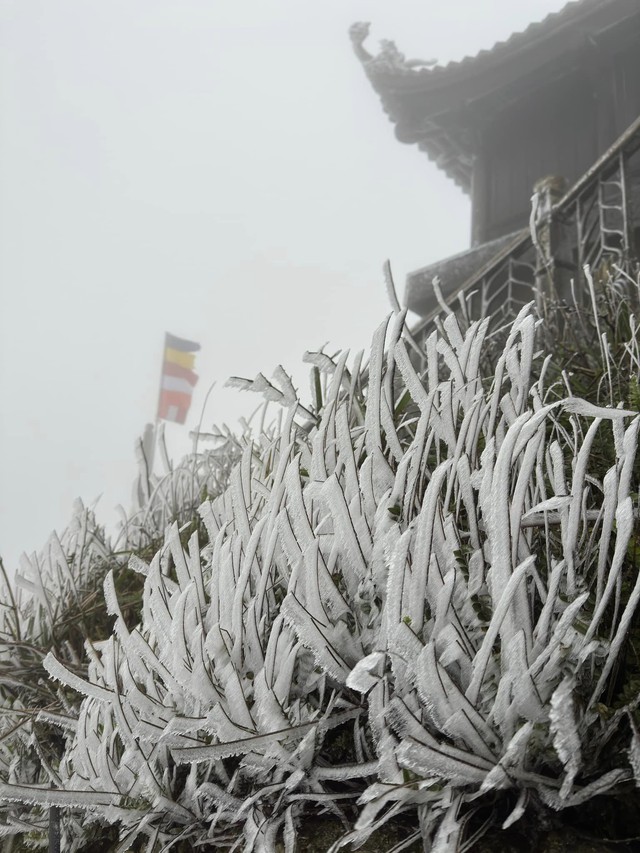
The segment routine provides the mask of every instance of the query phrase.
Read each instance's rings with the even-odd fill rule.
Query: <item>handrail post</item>
[[[536,182],[534,186],[530,224],[531,237],[536,253],[535,288],[536,303],[541,316],[546,316],[549,302],[567,299],[569,292],[569,283],[567,279],[567,271],[570,266],[570,260],[567,256],[568,247],[564,224],[553,208],[566,191],[566,180],[558,176],[548,176]]]

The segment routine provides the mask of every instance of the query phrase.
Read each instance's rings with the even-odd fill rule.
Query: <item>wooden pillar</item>
[[[471,189],[471,247],[479,246],[487,241],[487,226],[489,207],[489,186],[488,165],[483,146],[480,144],[474,156]]]

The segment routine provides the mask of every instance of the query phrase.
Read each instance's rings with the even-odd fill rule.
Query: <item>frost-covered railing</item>
[[[569,279],[573,279],[576,298],[585,291],[584,267],[588,265],[594,273],[615,264],[621,265],[638,260],[640,245],[640,117],[628,129],[588,172],[583,176],[551,210],[549,226],[556,287],[562,296]]]
[[[587,291],[584,268],[588,264],[594,274],[602,277],[614,266],[637,262],[640,251],[640,119],[639,117],[581,179],[554,203],[551,190],[543,185],[534,195],[530,225],[515,235],[513,240],[462,284],[454,293],[444,298],[438,293],[438,304],[413,332],[421,336],[430,329],[436,316],[445,308],[467,320],[491,317],[491,329],[494,334],[514,317],[525,303],[535,300],[540,307],[545,297],[579,304]]]

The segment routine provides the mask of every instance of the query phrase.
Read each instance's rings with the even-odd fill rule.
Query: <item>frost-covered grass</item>
[[[155,547],[129,559],[129,571],[140,581],[139,607],[126,598],[125,571],[95,545],[55,547],[48,560],[68,598],[81,573],[102,560],[106,606],[114,629],[72,650],[46,630],[53,649],[42,662],[50,676],[34,695],[13,685],[3,669],[4,733],[0,746],[5,834],[40,826],[43,841],[49,804],[61,807],[64,850],[77,850],[112,825],[115,849],[293,850],[305,814],[325,813],[343,824],[345,833],[330,849],[362,843],[393,822],[401,835],[393,849],[464,850],[487,816],[507,828],[532,810],[555,812],[640,783],[639,666],[634,661],[640,579],[637,564],[637,407],[626,399],[638,385],[637,329],[627,321],[619,358],[602,348],[601,371],[625,374],[622,405],[601,405],[602,382],[589,400],[573,395],[571,377],[537,349],[541,331],[530,307],[514,321],[490,376],[482,375],[488,323],[473,323],[463,331],[450,315],[425,343],[425,371],[417,371],[403,336],[404,316],[399,312],[376,331],[368,359],[310,353],[313,403],[303,406],[282,370],[273,381],[240,382],[283,406],[280,421],[248,440],[223,492],[200,503],[198,517],[174,520]],[[30,567],[31,589],[5,611],[3,661],[41,625],[54,626],[37,579],[42,564]],[[145,516],[162,522],[157,507]]]

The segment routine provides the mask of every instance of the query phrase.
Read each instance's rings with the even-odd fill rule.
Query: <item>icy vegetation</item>
[[[90,513],[81,507],[66,537],[23,565],[19,591],[2,612],[0,781],[3,833],[45,845],[51,805],[59,809],[63,851],[77,851],[112,826],[113,851],[191,849],[293,853],[305,814],[327,813],[342,822],[345,832],[330,850],[362,844],[390,821],[403,831],[393,850],[422,849],[437,853],[468,849],[487,816],[507,828],[532,809],[558,811],[640,782],[639,681],[623,677],[629,639],[636,628],[640,578],[636,564],[638,404],[573,396],[570,376],[554,369],[552,356],[537,352],[537,319],[530,306],[506,330],[499,355],[486,376],[487,321],[462,328],[451,314],[427,340],[420,366],[404,334],[404,315],[398,312],[375,332],[369,357],[311,353],[313,404],[301,405],[286,373],[238,383],[281,405],[282,416],[271,429],[224,446],[225,474],[207,487],[216,460],[209,450],[186,461],[161,488],[149,486],[120,546],[108,547]],[[104,582],[105,628],[92,631],[90,616],[80,608],[82,646],[63,632],[58,619],[98,577]],[[189,470],[204,472],[190,497],[206,495],[194,517],[180,518],[162,530],[164,497]],[[616,367],[635,394],[640,367],[637,331],[631,318]],[[146,517],[155,525],[141,552]],[[611,379],[610,348],[603,355]]]

